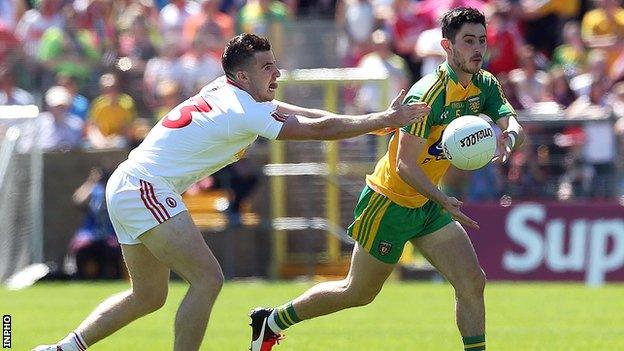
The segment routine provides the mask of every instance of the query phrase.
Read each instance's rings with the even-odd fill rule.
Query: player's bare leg
[[[348,308],[366,305],[373,301],[381,290],[385,281],[393,270],[394,265],[381,262],[372,256],[356,243],[352,256],[350,269],[347,276],[343,280],[325,282],[317,284],[290,302],[275,309],[258,308],[251,312],[252,324],[252,336],[251,351],[260,351],[271,350],[276,341],[280,339],[280,333],[285,329],[300,321],[336,312]]]
[[[366,305],[373,301],[381,290],[384,283],[393,270],[394,265],[381,262],[372,256],[356,243],[353,251],[350,269],[344,280],[324,282],[314,286],[292,301],[298,316],[302,319],[308,319],[336,312],[348,308]]]
[[[411,242],[429,261],[454,287],[456,299],[456,321],[462,337],[468,337],[484,335],[485,331],[485,306],[484,301],[485,275],[479,264],[472,244],[463,228],[456,222],[452,222],[439,230],[426,236],[414,239]]]
[[[158,309],[163,306],[167,298],[170,270],[162,263],[142,244],[135,245],[121,245],[125,263],[129,273],[131,282],[131,289],[114,295],[104,301],[81,323],[77,329],[55,345],[43,345],[35,349],[43,351],[60,349],[64,351],[83,350],[117,331],[131,322]]]
[[[162,262],[177,273],[191,285],[181,303],[176,315],[175,326],[175,340],[174,351],[198,350],[203,339],[213,305],[221,289],[223,282],[223,276],[220,266],[186,210],[173,217],[140,237],[145,246]]]
[[[159,262],[143,244],[135,245],[121,245],[124,258],[131,279],[131,289],[112,296],[100,304],[80,325],[76,330],[83,338],[86,344],[90,346],[115,332],[131,322],[158,309],[163,306],[167,298],[170,270],[163,263]]]

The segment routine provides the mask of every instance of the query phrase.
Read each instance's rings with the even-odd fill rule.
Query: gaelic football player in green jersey
[[[318,284],[290,302],[274,309],[258,308],[252,311],[252,351],[271,350],[272,343],[261,343],[266,339],[275,339],[285,329],[301,321],[349,308],[368,304],[376,297],[401,256],[405,242],[410,241],[453,286],[456,298],[456,321],[466,351],[485,350],[485,314],[484,299],[485,275],[479,264],[471,242],[462,225],[479,229],[479,224],[460,211],[462,202],[441,192],[436,186],[450,165],[439,146],[443,130],[452,120],[463,115],[487,114],[503,131],[499,139],[499,154],[495,159],[505,162],[514,148],[522,143],[524,135],[513,108],[507,101],[496,78],[490,73],[481,69],[487,45],[485,16],[477,10],[470,8],[454,8],[442,17],[442,45],[448,58],[432,73],[419,80],[408,92],[406,102],[426,102],[432,110],[421,122],[406,126],[395,132],[389,143],[388,151],[378,162],[373,173],[366,178],[366,185],[355,208],[355,219],[347,231],[357,242],[354,248],[350,269],[346,279]]]

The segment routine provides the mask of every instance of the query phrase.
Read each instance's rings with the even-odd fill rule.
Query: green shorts
[[[348,229],[349,235],[355,240],[368,252],[373,256],[383,262],[392,264],[397,263],[401,256],[406,242],[414,238],[429,234],[445,226],[453,221],[449,213],[438,204],[432,201],[426,202],[422,207],[416,208],[403,207],[393,202],[388,198],[374,191],[367,185],[362,191],[354,212],[355,219]]]

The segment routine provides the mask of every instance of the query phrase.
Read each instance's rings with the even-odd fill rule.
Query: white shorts
[[[109,215],[120,244],[140,244],[139,236],[177,214],[187,209],[180,195],[168,187],[143,180],[128,174],[118,168],[109,178],[106,188],[106,198]]]

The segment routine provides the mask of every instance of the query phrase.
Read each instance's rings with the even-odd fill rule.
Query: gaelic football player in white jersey
[[[223,284],[223,276],[220,266],[192,220],[180,196],[191,184],[237,160],[259,135],[268,139],[294,140],[335,139],[351,137],[386,127],[400,127],[417,122],[429,113],[429,107],[424,103],[403,105],[404,91],[397,97],[386,111],[359,116],[337,115],[324,111],[299,107],[274,100],[279,72],[268,40],[252,34],[241,34],[230,41],[223,52],[222,63],[226,76],[218,79],[202,89],[198,94],[183,102],[166,115],[111,176],[106,191],[108,210],[121,246],[131,281],[131,288],[104,301],[72,332],[56,344],[36,347],[37,351],[74,351],[83,350],[110,335],[131,322],[160,308],[166,301],[171,269],[186,280],[190,286],[176,314],[174,350],[198,350],[203,339],[213,304]],[[140,346],[149,350],[149,344]]]

